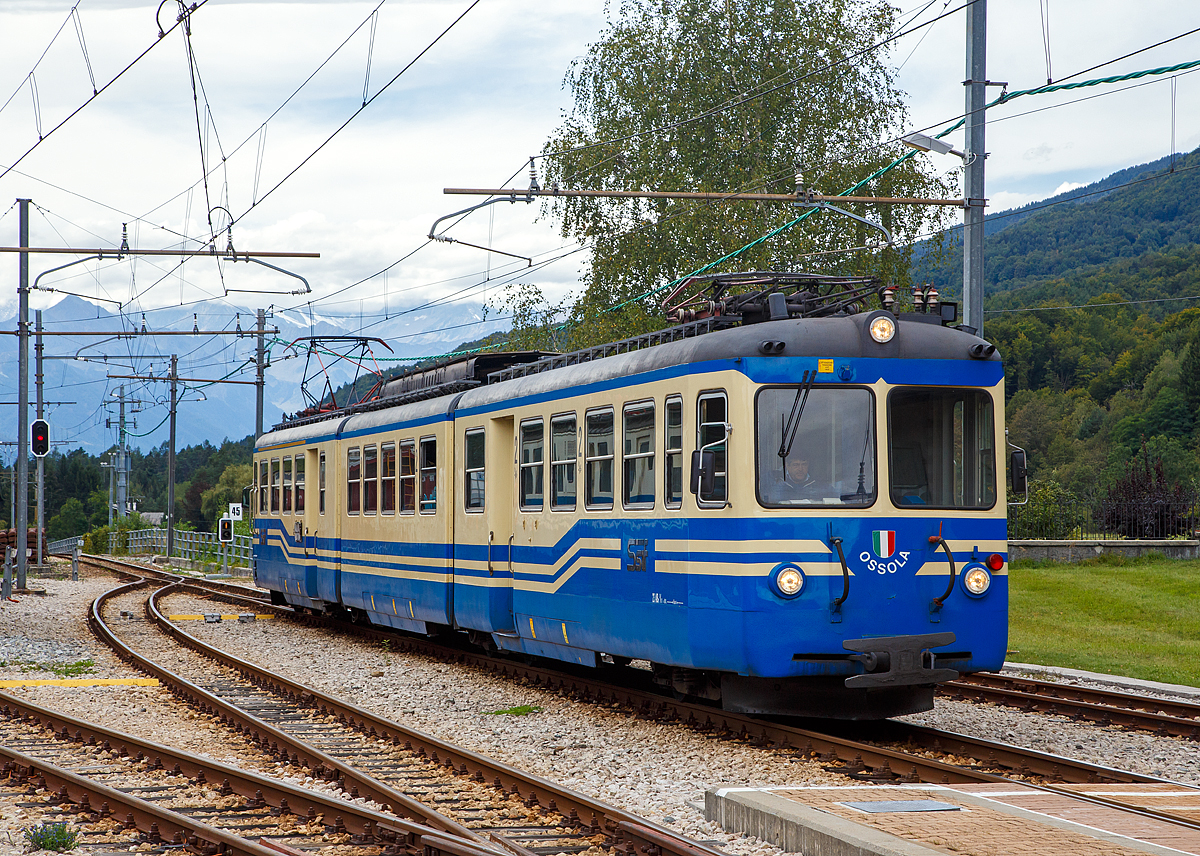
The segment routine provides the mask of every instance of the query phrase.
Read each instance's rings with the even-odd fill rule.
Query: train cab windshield
[[[995,438],[992,400],[988,391],[976,389],[900,388],[892,391],[889,398],[890,470],[891,501],[897,506],[925,506],[939,508],[992,508],[996,502]]]
[[[876,453],[874,397],[870,390],[858,388],[767,387],[757,395],[757,486],[760,503],[768,507],[787,507],[817,505],[862,507],[872,504],[876,497]]]

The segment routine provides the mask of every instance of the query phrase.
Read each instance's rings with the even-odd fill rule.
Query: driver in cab
[[[769,502],[786,504],[819,501],[829,492],[828,486],[820,484],[811,472],[808,459],[799,454],[787,456],[782,468],[772,476],[768,488],[768,495],[764,498]]]

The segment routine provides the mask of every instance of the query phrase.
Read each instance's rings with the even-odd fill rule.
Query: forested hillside
[[[1169,158],[1120,171],[1101,181],[1022,208],[990,215],[986,220],[985,292],[990,295],[1036,285],[1049,278],[1063,276],[1082,269],[1200,242],[1200,150],[1176,159],[1173,166]],[[942,255],[933,254],[933,244],[921,245],[914,254],[913,279],[932,283],[948,294],[961,295],[962,269],[960,230],[953,232]]]
[[[1028,213],[1021,222],[987,239],[985,265],[987,276],[985,335],[999,346],[1006,367],[1007,412],[1012,441],[1030,450],[1032,475],[1082,496],[1101,494],[1126,472],[1135,453],[1145,445],[1152,461],[1161,461],[1167,481],[1195,489],[1200,475],[1200,200],[1200,152],[1178,161],[1172,174],[1166,161],[1126,171],[1099,184],[1112,190]]]
[[[227,440],[218,447],[207,442],[176,451],[176,507],[178,520],[189,527],[207,531],[228,501],[239,501],[242,487],[250,482],[253,435],[238,441]],[[100,466],[109,455],[95,456],[79,449],[67,453],[55,452],[45,458],[45,507],[50,538],[67,537],[107,523],[109,495],[108,470]],[[132,450],[129,494],[141,511],[165,511],[167,503],[167,448],[165,444],[146,453]],[[0,491],[0,525],[10,526],[12,518],[9,490]],[[11,468],[5,467],[0,474],[6,486],[11,478]]]

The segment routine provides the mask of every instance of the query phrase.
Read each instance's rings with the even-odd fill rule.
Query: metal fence
[[[215,533],[176,530],[174,534],[174,552],[176,556],[195,561],[217,562],[221,560],[221,543]],[[165,554],[167,547],[167,531],[161,528],[109,533],[109,554],[123,547],[125,552],[132,555],[149,553]],[[252,537],[235,534],[233,542],[224,546],[228,549],[229,564],[250,567],[252,562]]]
[[[46,546],[46,553],[53,555],[70,555],[73,551],[75,547],[83,542],[84,534],[70,537],[49,542]]]
[[[1195,502],[1142,501],[1124,502],[1057,497],[1054,503],[1034,503],[1022,506],[1010,506],[1008,517],[1008,539],[1013,540],[1106,540],[1129,539],[1160,540],[1171,538],[1195,538],[1200,524],[1200,509]]]

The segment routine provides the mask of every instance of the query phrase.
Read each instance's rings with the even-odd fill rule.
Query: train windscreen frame
[[[986,510],[995,507],[997,490],[994,405],[990,391],[977,388],[922,387],[898,387],[891,390],[888,398],[889,452],[889,478],[892,503],[898,507],[914,507]]]
[[[875,395],[865,387],[813,387],[795,386],[763,386],[755,396],[756,492],[760,505],[770,508],[825,507],[834,506],[864,508],[873,505],[877,498],[876,460]]]

